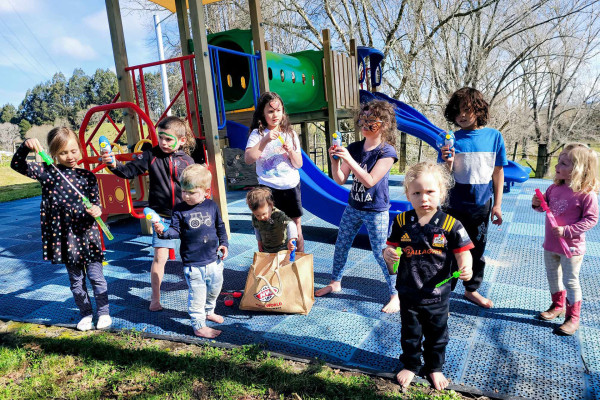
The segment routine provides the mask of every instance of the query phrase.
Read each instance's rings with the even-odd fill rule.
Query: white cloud
[[[0,14],[11,14],[16,12],[21,13],[28,13],[33,12],[39,10],[41,6],[39,1],[35,0],[2,0],[0,3]]]
[[[105,10],[103,10],[98,12],[84,17],[82,21],[84,26],[88,28],[102,33],[109,34],[109,27],[107,18],[107,14]]]
[[[81,43],[78,39],[64,36],[53,40],[52,46],[54,53],[60,55],[64,55],[72,57],[81,60],[89,60],[93,59],[97,57],[97,53],[91,46]]]

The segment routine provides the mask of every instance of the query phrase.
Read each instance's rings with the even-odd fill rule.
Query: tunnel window
[[[305,84],[306,82],[306,77],[304,73],[302,75],[302,83]]]
[[[271,80],[273,79],[273,73],[271,68],[269,66],[268,71],[268,79]]]
[[[244,76],[242,76],[241,79],[241,87],[244,89],[246,89],[246,80]]]
[[[232,77],[229,73],[227,76],[227,84],[229,88],[233,87],[233,84]]]
[[[282,70],[280,70],[281,81],[284,82],[285,80],[285,72]]]
[[[293,72],[291,72],[291,75],[292,83],[295,83],[296,79],[295,77],[295,73]]]

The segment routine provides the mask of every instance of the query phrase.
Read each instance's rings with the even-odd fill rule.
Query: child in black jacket
[[[157,129],[159,145],[142,153],[141,157],[125,164],[116,161],[111,153],[103,153],[102,160],[116,176],[127,179],[132,179],[147,172],[149,177],[149,191],[148,196],[149,206],[169,223],[173,207],[181,201],[180,177],[183,171],[188,165],[194,164],[193,159],[189,156],[195,147],[195,138],[188,124],[184,121],[177,117],[167,117],[158,124]],[[176,241],[159,239],[155,233],[153,237],[154,257],[151,269],[151,282],[152,292],[149,310],[154,311],[159,311],[163,308],[160,303],[160,288],[169,251],[176,248]]]

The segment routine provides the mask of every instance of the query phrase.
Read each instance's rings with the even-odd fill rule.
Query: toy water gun
[[[39,154],[45,163],[46,162],[48,165],[52,165],[58,173],[71,187],[80,197],[85,207],[89,209],[93,206],[89,199],[80,192],[62,173],[54,163],[53,159],[49,155],[43,151],[41,151],[37,154]],[[94,217],[100,228],[104,233],[109,240],[113,240],[113,236],[107,226],[104,222],[100,217]]]
[[[99,139],[99,144],[101,151],[101,153],[111,153],[112,151],[111,144],[107,137],[105,135],[101,135]],[[111,163],[115,163],[115,159],[114,156],[111,156]],[[100,156],[99,161],[101,161],[101,157]]]
[[[388,270],[390,274],[391,275],[396,275],[399,267],[400,259],[400,258],[393,264],[392,268],[388,267]],[[402,253],[402,250],[399,246],[395,249],[398,256],[398,257],[401,257]]]
[[[162,226],[162,230],[164,231],[165,230],[165,226],[162,222],[162,220],[158,214],[152,209],[146,206],[143,210],[144,215],[146,219],[152,222],[153,224],[157,222]]]
[[[440,140],[438,142],[438,146],[440,149],[444,146],[448,146],[448,156],[449,158],[452,154],[450,150],[454,148],[455,139],[455,135],[452,131],[448,131],[450,132],[445,133],[440,136]]]
[[[459,278],[461,272],[459,271],[454,271],[450,277],[442,281],[435,286],[435,288],[440,288],[438,287],[442,286],[452,279],[455,278]]]
[[[294,248],[290,253],[289,259],[291,263],[295,261],[296,251],[296,240],[292,240],[293,246],[294,244]]]
[[[543,195],[539,189],[535,189],[535,193],[541,203],[541,208],[545,211],[551,226],[554,228],[559,226]],[[559,240],[562,249],[567,257],[570,258],[573,256],[568,245],[564,237],[560,237]]]
[[[342,143],[341,134],[338,132],[334,132],[332,136],[332,144],[334,147],[334,148],[342,145]],[[334,154],[333,159],[337,160],[338,158],[339,160],[339,156],[335,156]]]

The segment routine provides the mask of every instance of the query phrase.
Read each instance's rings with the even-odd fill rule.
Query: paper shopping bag
[[[284,250],[277,253],[268,253],[256,252],[252,265],[249,270],[243,297],[240,303],[240,309],[246,310],[304,314],[308,314],[314,303],[314,285],[313,258],[312,254],[296,252],[296,260],[290,263],[288,252]]]

